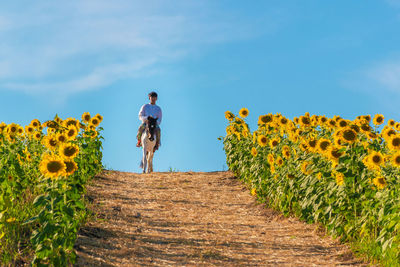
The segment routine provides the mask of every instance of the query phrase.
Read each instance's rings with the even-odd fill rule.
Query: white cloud
[[[133,77],[147,70],[151,72],[151,68],[156,63],[179,59],[190,52],[200,49],[206,45],[248,38],[255,34],[249,21],[239,22],[239,18],[223,10],[211,12],[205,1],[200,4],[195,1],[153,1],[149,3],[142,1],[114,0],[90,0],[57,2],[51,1],[19,2],[0,9],[0,72],[0,89],[18,90],[30,93],[56,91],[67,94],[96,89],[109,85],[119,79]]]
[[[373,83],[379,86],[378,88],[396,93],[400,93],[400,61],[388,62],[381,63],[369,69],[365,72],[367,79]]]
[[[396,7],[400,7],[400,0],[386,0],[387,3],[392,6]]]

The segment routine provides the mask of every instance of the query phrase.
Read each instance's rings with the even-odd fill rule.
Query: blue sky
[[[0,121],[27,124],[34,118],[44,121],[53,117],[56,113],[63,118],[80,116],[83,112],[99,113],[104,116],[104,164],[109,169],[137,172],[142,150],[135,148],[135,134],[140,123],[137,115],[141,105],[148,102],[147,95],[152,89],[159,93],[158,103],[163,110],[164,117],[161,125],[163,138],[161,149],[156,153],[154,163],[156,171],[178,170],[183,171],[210,171],[226,169],[224,152],[218,137],[225,134],[224,111],[229,110],[237,114],[239,108],[248,107],[250,114],[247,120],[253,130],[259,115],[279,112],[290,118],[308,113],[330,116],[337,115],[350,119],[362,114],[382,113],[385,117],[400,121],[400,0],[328,1],[311,0],[303,1],[256,0],[252,1],[130,1],[126,0],[48,1],[6,1],[0,4],[0,92],[1,96]]]

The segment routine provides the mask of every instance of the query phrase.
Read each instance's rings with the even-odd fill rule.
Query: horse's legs
[[[148,158],[147,160],[147,152],[145,148],[143,148],[143,156],[142,160],[143,166],[143,173],[147,172],[146,171]]]
[[[153,158],[154,154],[152,150],[149,152],[148,162],[148,166],[149,172],[153,172]]]

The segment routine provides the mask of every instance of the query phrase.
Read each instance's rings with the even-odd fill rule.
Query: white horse
[[[153,172],[153,158],[155,150],[154,148],[156,144],[156,135],[155,133],[157,125],[157,119],[159,118],[153,118],[149,116],[146,125],[145,129],[143,135],[142,133],[141,141],[143,148],[143,157],[140,166],[143,170],[143,173],[148,173]]]

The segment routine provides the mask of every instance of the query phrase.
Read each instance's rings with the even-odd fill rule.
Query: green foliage
[[[88,213],[84,199],[87,182],[102,170],[102,137],[98,135],[87,136],[94,130],[83,130],[72,142],[79,146],[79,154],[73,159],[79,168],[71,175],[65,177],[47,178],[39,171],[39,166],[42,156],[47,150],[40,140],[29,137],[21,136],[11,143],[4,132],[0,135],[0,261],[6,265],[15,265],[19,262],[31,261],[33,266],[66,266],[74,263],[76,256],[73,246],[77,237],[78,228],[85,222]],[[103,129],[99,127],[96,132],[100,133]]]
[[[253,134],[266,136],[268,140],[279,137],[280,143],[274,148],[268,145],[262,147],[249,132],[248,137],[243,135],[241,131],[248,129],[247,123],[231,120],[227,135],[223,139],[226,161],[229,168],[235,175],[246,183],[257,195],[258,200],[264,202],[269,206],[280,211],[287,216],[293,215],[309,223],[319,223],[325,226],[329,233],[345,242],[349,242],[355,249],[371,259],[376,259],[388,266],[399,265],[400,249],[400,197],[399,170],[390,164],[382,165],[379,174],[385,178],[387,186],[381,190],[371,182],[377,174],[366,167],[362,160],[369,154],[369,148],[384,153],[390,153],[381,138],[368,143],[364,137],[356,142],[344,146],[340,149],[344,154],[335,165],[327,156],[317,152],[313,153],[301,149],[300,143],[289,137],[289,131],[279,129],[279,123],[272,127],[259,128],[257,132]],[[309,131],[297,131],[299,140],[329,138],[333,139],[330,132],[324,129],[315,127]],[[291,154],[290,158],[283,160],[283,164],[279,166],[268,162],[268,155],[283,157],[283,146],[289,146]],[[311,162],[306,172],[302,171],[303,162]],[[342,185],[337,179],[336,174],[342,175],[344,180]],[[252,155],[250,150],[254,147],[257,151],[257,155]]]

